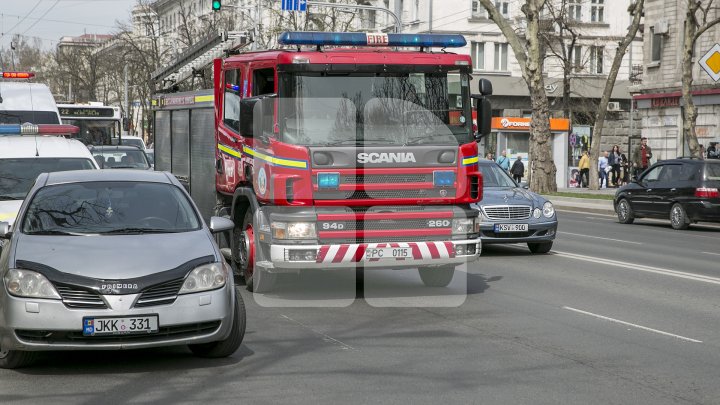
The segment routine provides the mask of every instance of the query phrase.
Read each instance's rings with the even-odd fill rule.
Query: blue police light
[[[320,46],[324,45],[335,46],[388,46],[411,47],[438,47],[442,48],[457,47],[464,47],[467,43],[464,37],[458,34],[394,34],[327,32],[292,32],[288,31],[281,34],[278,40],[279,44],[284,45],[311,45]]]
[[[455,172],[451,171],[433,171],[433,183],[435,187],[453,187],[455,180]]]
[[[3,124],[1,125],[0,126],[0,135],[20,135],[21,133],[21,125],[19,124]]]
[[[318,188],[338,188],[340,180],[339,173],[318,173],[317,178]]]

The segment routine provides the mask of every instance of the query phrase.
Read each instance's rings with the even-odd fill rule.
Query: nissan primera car
[[[195,355],[207,357],[224,357],[233,354],[242,342],[245,329],[245,310],[240,296],[236,295],[230,266],[225,263],[211,233],[230,230],[234,224],[227,218],[213,217],[207,228],[189,197],[175,177],[166,173],[128,170],[76,171],[41,174],[28,195],[12,228],[0,222],[1,250],[0,267],[0,368],[21,367],[31,362],[36,351],[47,350],[128,349],[187,344]]]
[[[499,244],[527,243],[529,250],[533,253],[546,253],[551,250],[556,234],[558,222],[554,208],[551,202],[519,185],[499,165],[492,161],[482,160],[478,164],[483,177],[483,198],[475,207],[480,210],[481,226],[481,237],[482,245]]]

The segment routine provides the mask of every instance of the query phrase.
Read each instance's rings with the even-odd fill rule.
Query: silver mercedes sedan
[[[175,177],[168,173],[127,170],[100,171],[75,171],[41,174],[23,204],[12,228],[0,221],[0,368],[16,368],[30,364],[38,350],[100,350],[129,349],[186,344],[195,355],[207,357],[224,357],[233,354],[241,344],[245,331],[245,311],[242,299],[235,291],[231,268],[225,263],[212,234],[231,230],[234,224],[228,219],[214,216],[207,227],[189,196]]]

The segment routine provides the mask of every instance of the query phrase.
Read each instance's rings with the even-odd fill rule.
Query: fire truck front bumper
[[[270,245],[270,260],[256,263],[258,267],[270,272],[293,272],[303,269],[345,269],[358,267],[371,268],[408,268],[425,266],[448,265],[452,264],[459,265],[477,260],[481,252],[481,241],[478,239],[423,242],[362,243],[352,244],[294,245]]]

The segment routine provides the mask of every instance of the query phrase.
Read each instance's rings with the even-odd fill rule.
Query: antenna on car
[[[37,140],[37,136],[34,136],[36,152],[36,155],[34,156],[38,157],[40,156],[39,153],[38,145]]]

